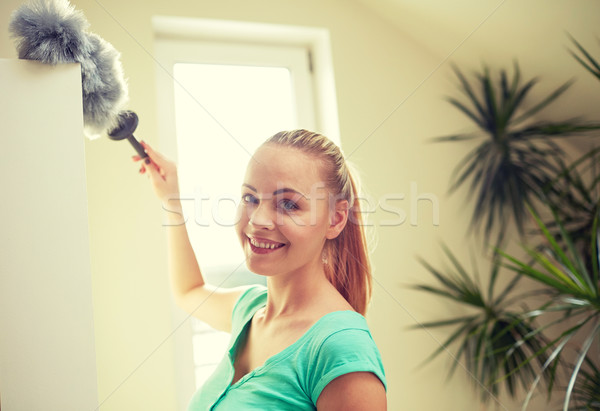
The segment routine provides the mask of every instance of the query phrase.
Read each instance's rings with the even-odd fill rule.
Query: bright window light
[[[176,63],[174,67],[175,93],[175,114],[178,154],[178,168],[181,191],[190,239],[203,272],[222,271],[224,266],[236,268],[243,262],[244,257],[233,227],[243,179],[250,156],[265,139],[279,131],[297,128],[296,110],[290,73],[287,68],[231,65]]]

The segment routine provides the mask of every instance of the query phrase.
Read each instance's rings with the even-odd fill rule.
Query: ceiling
[[[525,78],[540,76],[540,83],[535,89],[540,92],[550,91],[571,78],[577,78],[576,84],[567,92],[569,115],[579,115],[600,120],[600,82],[580,66],[569,54],[567,48],[572,47],[567,32],[573,35],[593,55],[600,61],[600,0],[390,0],[356,0],[394,25],[412,39],[435,54],[442,61],[454,62],[467,70],[479,69],[483,62],[493,68],[511,68],[514,60],[518,61]],[[550,108],[545,113],[551,116],[564,115],[565,107]]]

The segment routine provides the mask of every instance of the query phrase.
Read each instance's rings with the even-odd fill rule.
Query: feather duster
[[[119,54],[112,45],[94,34],[86,31],[89,25],[83,14],[75,9],[67,0],[31,0],[12,13],[9,30],[15,42],[19,58],[38,61],[48,64],[77,63],[81,64],[83,99],[83,114],[85,133],[92,140],[118,125],[118,116],[128,99],[127,86],[124,78]]]

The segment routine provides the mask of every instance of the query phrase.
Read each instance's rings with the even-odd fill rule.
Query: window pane
[[[182,197],[189,199],[183,202],[188,221],[188,232],[199,262],[206,274],[226,266],[235,267],[242,263],[244,258],[233,228],[236,208],[240,197],[240,188],[250,155],[266,138],[279,131],[297,128],[296,111],[290,73],[287,68],[228,65],[179,63],[174,65],[175,87],[175,112],[178,153],[178,165]]]
[[[219,331],[213,331],[194,335],[193,338],[194,362],[197,366],[208,365],[214,365],[219,363],[225,354],[227,349],[230,334]]]

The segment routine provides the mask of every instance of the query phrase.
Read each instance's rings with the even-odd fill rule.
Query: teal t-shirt
[[[231,385],[234,375],[233,362],[235,358],[237,344],[245,335],[249,323],[256,311],[266,305],[267,297],[267,288],[262,285],[256,285],[244,292],[239,298],[235,305],[232,316],[232,331],[227,353],[207,381],[194,395],[189,405],[188,411],[198,411],[259,410],[263,411],[302,410],[316,410],[316,402],[321,392],[328,383],[337,377],[352,372],[364,371],[374,373],[382,382],[387,392],[387,384],[380,353],[371,335],[365,319],[361,314],[351,310],[330,312],[322,317],[294,343],[282,351],[268,358],[264,364],[256,368]]]

